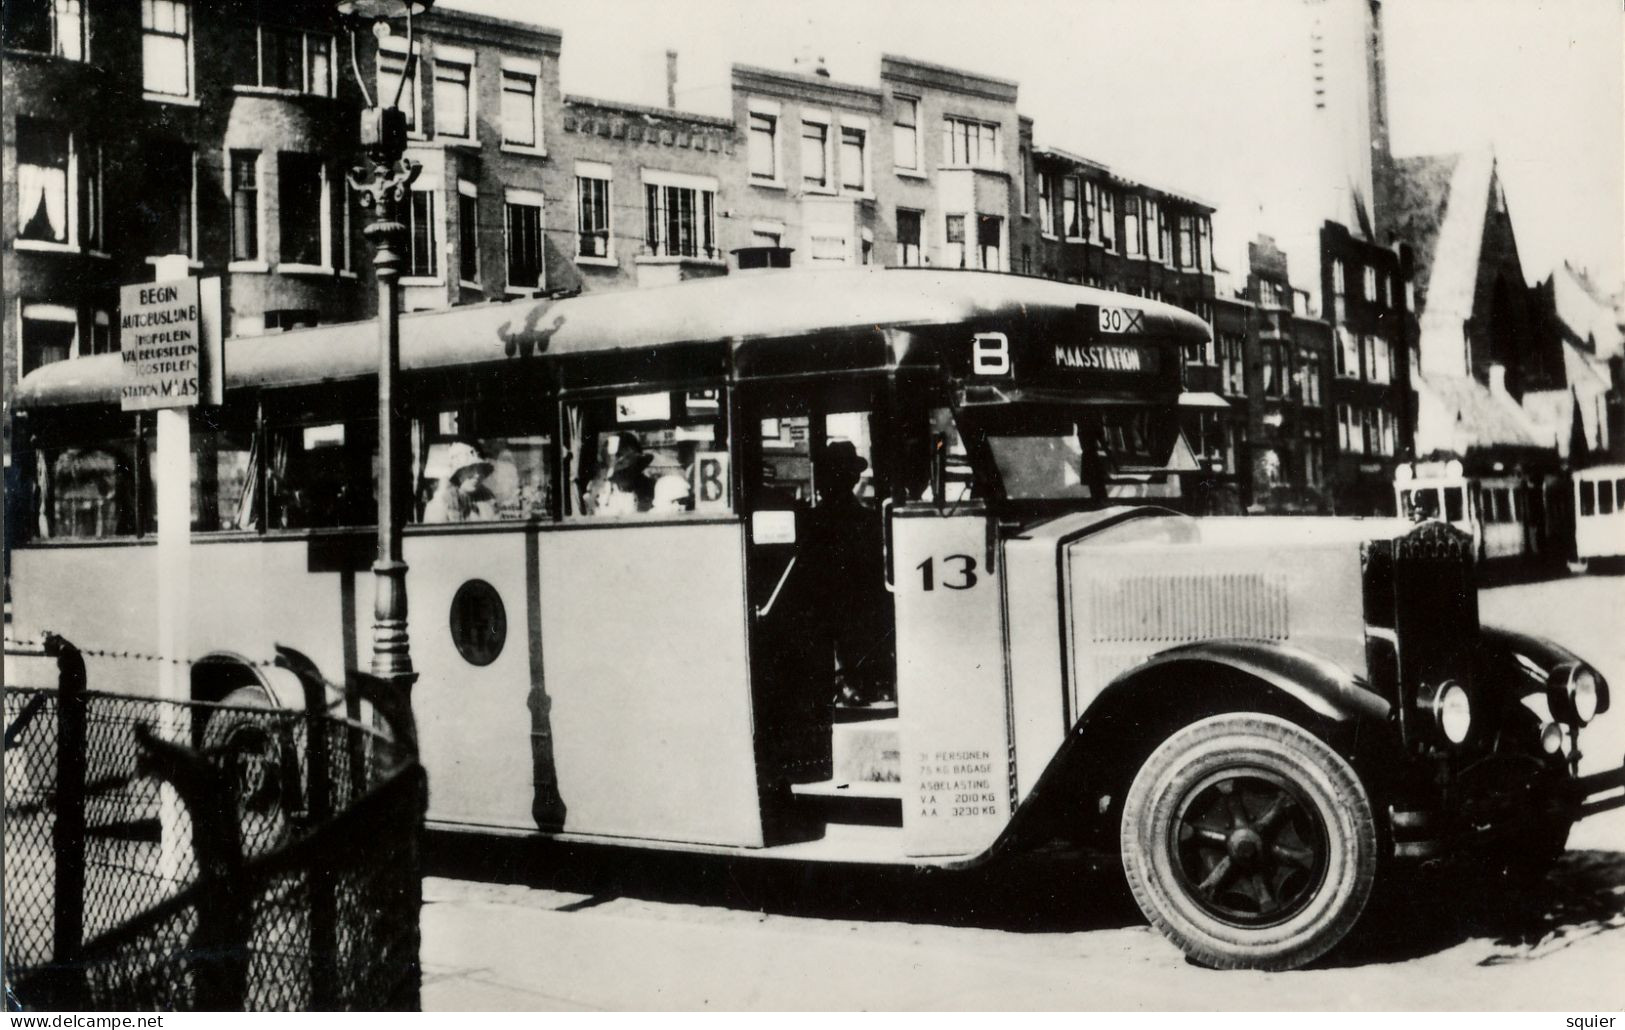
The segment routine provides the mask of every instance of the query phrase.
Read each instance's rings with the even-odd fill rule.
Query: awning
[[[1209,392],[1184,392],[1179,395],[1178,405],[1183,408],[1226,409],[1230,407],[1229,403],[1216,394]]]

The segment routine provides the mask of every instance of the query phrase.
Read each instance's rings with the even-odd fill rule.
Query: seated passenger
[[[494,470],[494,466],[469,444],[457,441],[448,448],[448,475],[442,481],[425,509],[423,519],[424,523],[448,523],[494,519],[496,515],[494,494],[484,483]]]
[[[653,505],[653,483],[644,473],[655,457],[645,451],[636,435],[629,432],[618,432],[602,437],[600,445],[601,452],[598,472],[585,491],[585,509],[588,514],[603,516],[626,515],[649,511]]]

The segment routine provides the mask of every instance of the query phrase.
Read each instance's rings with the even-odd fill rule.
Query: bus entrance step
[[[901,784],[896,782],[847,781],[838,779],[814,783],[794,784],[791,789],[798,805],[828,823],[900,827],[902,823]]]

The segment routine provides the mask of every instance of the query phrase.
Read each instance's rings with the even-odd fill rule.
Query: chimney
[[[666,101],[668,109],[676,109],[676,88],[678,51],[669,48],[666,52]]]

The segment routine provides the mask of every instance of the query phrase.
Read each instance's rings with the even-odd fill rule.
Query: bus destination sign
[[[120,318],[120,341],[124,375],[121,390],[121,409],[126,411],[188,406],[198,404],[202,339],[198,282],[194,277],[170,281],[129,285],[121,289]]]

